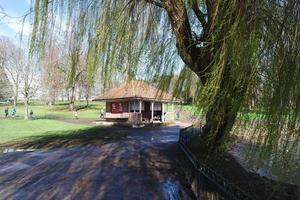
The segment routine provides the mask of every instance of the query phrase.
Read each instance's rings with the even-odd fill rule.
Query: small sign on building
[[[112,113],[123,113],[122,102],[113,102],[112,105]]]

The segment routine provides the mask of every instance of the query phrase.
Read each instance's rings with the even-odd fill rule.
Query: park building
[[[174,98],[169,94],[154,86],[144,81],[131,81],[114,88],[113,88],[94,98],[93,101],[104,101],[106,104],[105,115],[104,117],[106,121],[113,122],[141,123],[152,123],[174,121],[175,117],[175,108],[176,104],[180,104],[182,102],[178,99]]]

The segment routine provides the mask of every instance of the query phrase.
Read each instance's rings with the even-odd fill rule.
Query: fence
[[[188,158],[192,163],[196,171],[207,178],[208,179],[231,199],[236,200],[251,200],[252,198],[250,197],[234,185],[230,183],[230,182],[206,165],[202,163],[197,159],[196,158],[190,150],[189,147],[190,144],[193,139],[201,134],[201,129],[195,128],[194,126],[190,126],[180,130],[180,132],[179,143],[182,149]],[[198,176],[196,177],[200,177],[202,176]]]

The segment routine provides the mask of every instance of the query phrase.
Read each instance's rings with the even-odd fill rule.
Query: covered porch
[[[138,123],[143,122],[147,123],[148,122],[161,122],[170,121],[174,120],[174,104],[165,102],[154,101],[143,99],[132,99],[128,100],[124,99],[125,100],[113,101],[106,101],[105,119],[109,121],[114,121],[116,120],[121,121],[134,122]]]

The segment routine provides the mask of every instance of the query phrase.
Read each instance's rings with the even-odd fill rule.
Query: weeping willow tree
[[[254,127],[253,135],[258,132],[257,140],[266,148],[269,155],[281,146],[282,152],[290,152],[285,148],[296,148],[299,143],[300,73],[299,42],[300,2],[296,0],[224,0],[220,1],[206,0],[125,0],[121,1],[99,0],[34,0],[34,6],[33,31],[31,45],[31,53],[40,53],[46,48],[45,39],[53,34],[53,26],[64,30],[65,40],[69,42],[68,50],[75,53],[70,65],[74,72],[78,63],[78,51],[86,51],[88,81],[95,79],[96,71],[100,69],[104,87],[108,86],[110,80],[118,74],[125,75],[129,80],[137,78],[154,81],[154,77],[165,77],[160,81],[163,88],[167,90],[170,84],[172,75],[184,68],[175,89],[175,93],[180,93],[181,88],[189,88],[191,74],[195,74],[199,79],[197,99],[197,106],[205,110],[206,114],[200,148],[205,151],[223,150],[241,111],[251,107],[259,110],[261,114],[254,116]]]

